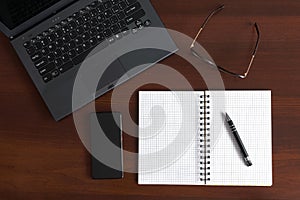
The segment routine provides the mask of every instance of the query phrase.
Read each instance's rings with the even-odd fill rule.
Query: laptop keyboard
[[[24,43],[24,46],[44,82],[47,83],[71,69],[76,65],[82,63],[87,56],[95,47],[101,43],[108,45],[113,43],[117,40],[127,35],[131,32],[134,33],[143,28],[151,25],[151,21],[149,20],[142,21],[141,18],[146,14],[141,5],[137,0],[99,0],[94,2],[77,12],[63,20],[59,23],[33,38],[29,41]],[[133,29],[129,29],[129,25],[135,24]]]

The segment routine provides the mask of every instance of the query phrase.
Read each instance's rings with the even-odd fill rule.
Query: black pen
[[[227,123],[228,123],[233,135],[234,135],[235,138],[241,151],[244,158],[244,160],[247,166],[252,166],[252,163],[250,159],[249,160],[249,156],[241,139],[233,122],[227,113],[226,114],[226,119]]]

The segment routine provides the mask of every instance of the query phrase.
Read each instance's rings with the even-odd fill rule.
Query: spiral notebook
[[[160,91],[140,91],[139,96],[139,155],[138,184],[147,184],[186,185],[214,185],[249,186],[272,186],[272,134],[271,99],[271,91],[208,91],[186,92]],[[228,113],[233,121],[248,152],[253,165],[249,167],[245,165],[239,148],[225,121],[224,113]]]

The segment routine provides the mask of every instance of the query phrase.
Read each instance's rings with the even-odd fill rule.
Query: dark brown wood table
[[[167,28],[181,32],[191,37],[195,35],[199,27],[209,12],[221,3],[226,4],[226,9],[213,18],[201,37],[200,42],[207,50],[218,64],[230,67],[234,70],[239,70],[241,66],[246,66],[253,46],[254,32],[251,23],[258,22],[260,26],[262,36],[259,51],[253,67],[247,79],[242,80],[223,75],[223,79],[226,89],[272,89],[273,133],[273,187],[213,187],[191,186],[138,186],[137,181],[137,174],[126,173],[123,180],[115,180],[95,181],[90,178],[90,156],[82,144],[78,136],[71,116],[59,122],[55,122],[52,118],[9,42],[1,33],[0,38],[0,188],[0,199],[161,199],[296,199],[300,199],[300,88],[300,2],[292,0],[278,0],[268,1],[254,0],[250,1],[226,0],[221,2],[209,0],[151,0]],[[190,82],[195,90],[205,90],[206,86],[200,75],[196,73],[190,64],[178,56],[174,55],[161,62],[171,67],[182,73]],[[137,91],[132,94],[130,102],[120,99],[117,106],[126,110],[129,106],[132,119],[137,122]],[[108,111],[112,108],[110,102],[112,91],[96,101],[96,111]],[[137,139],[125,134],[124,139],[124,149],[137,152]],[[146,77],[154,76],[154,67],[119,87],[134,85],[136,80]],[[148,84],[138,88],[148,90],[162,90],[162,86],[154,84]],[[137,163],[135,159],[130,160],[125,158],[124,162],[127,167],[136,167]],[[136,128],[128,127],[124,122],[128,134],[137,134]],[[179,85],[174,88],[180,90],[186,89]]]

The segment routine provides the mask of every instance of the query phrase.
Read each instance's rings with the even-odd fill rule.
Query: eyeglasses
[[[208,63],[214,68],[218,69],[220,71],[232,76],[237,77],[243,79],[245,79],[249,73],[250,70],[253,64],[258,48],[260,40],[260,33],[258,24],[256,22],[254,25],[256,31],[257,37],[255,47],[253,51],[251,59],[249,64],[245,73],[241,74],[236,73],[228,70],[222,67],[217,65],[213,62],[205,58],[198,53],[197,52],[195,49],[195,44],[200,35],[211,18],[216,14],[225,8],[225,6],[223,5],[219,7],[211,12],[202,25],[199,30],[190,47],[191,51],[193,54],[193,55],[202,60],[203,60]]]

